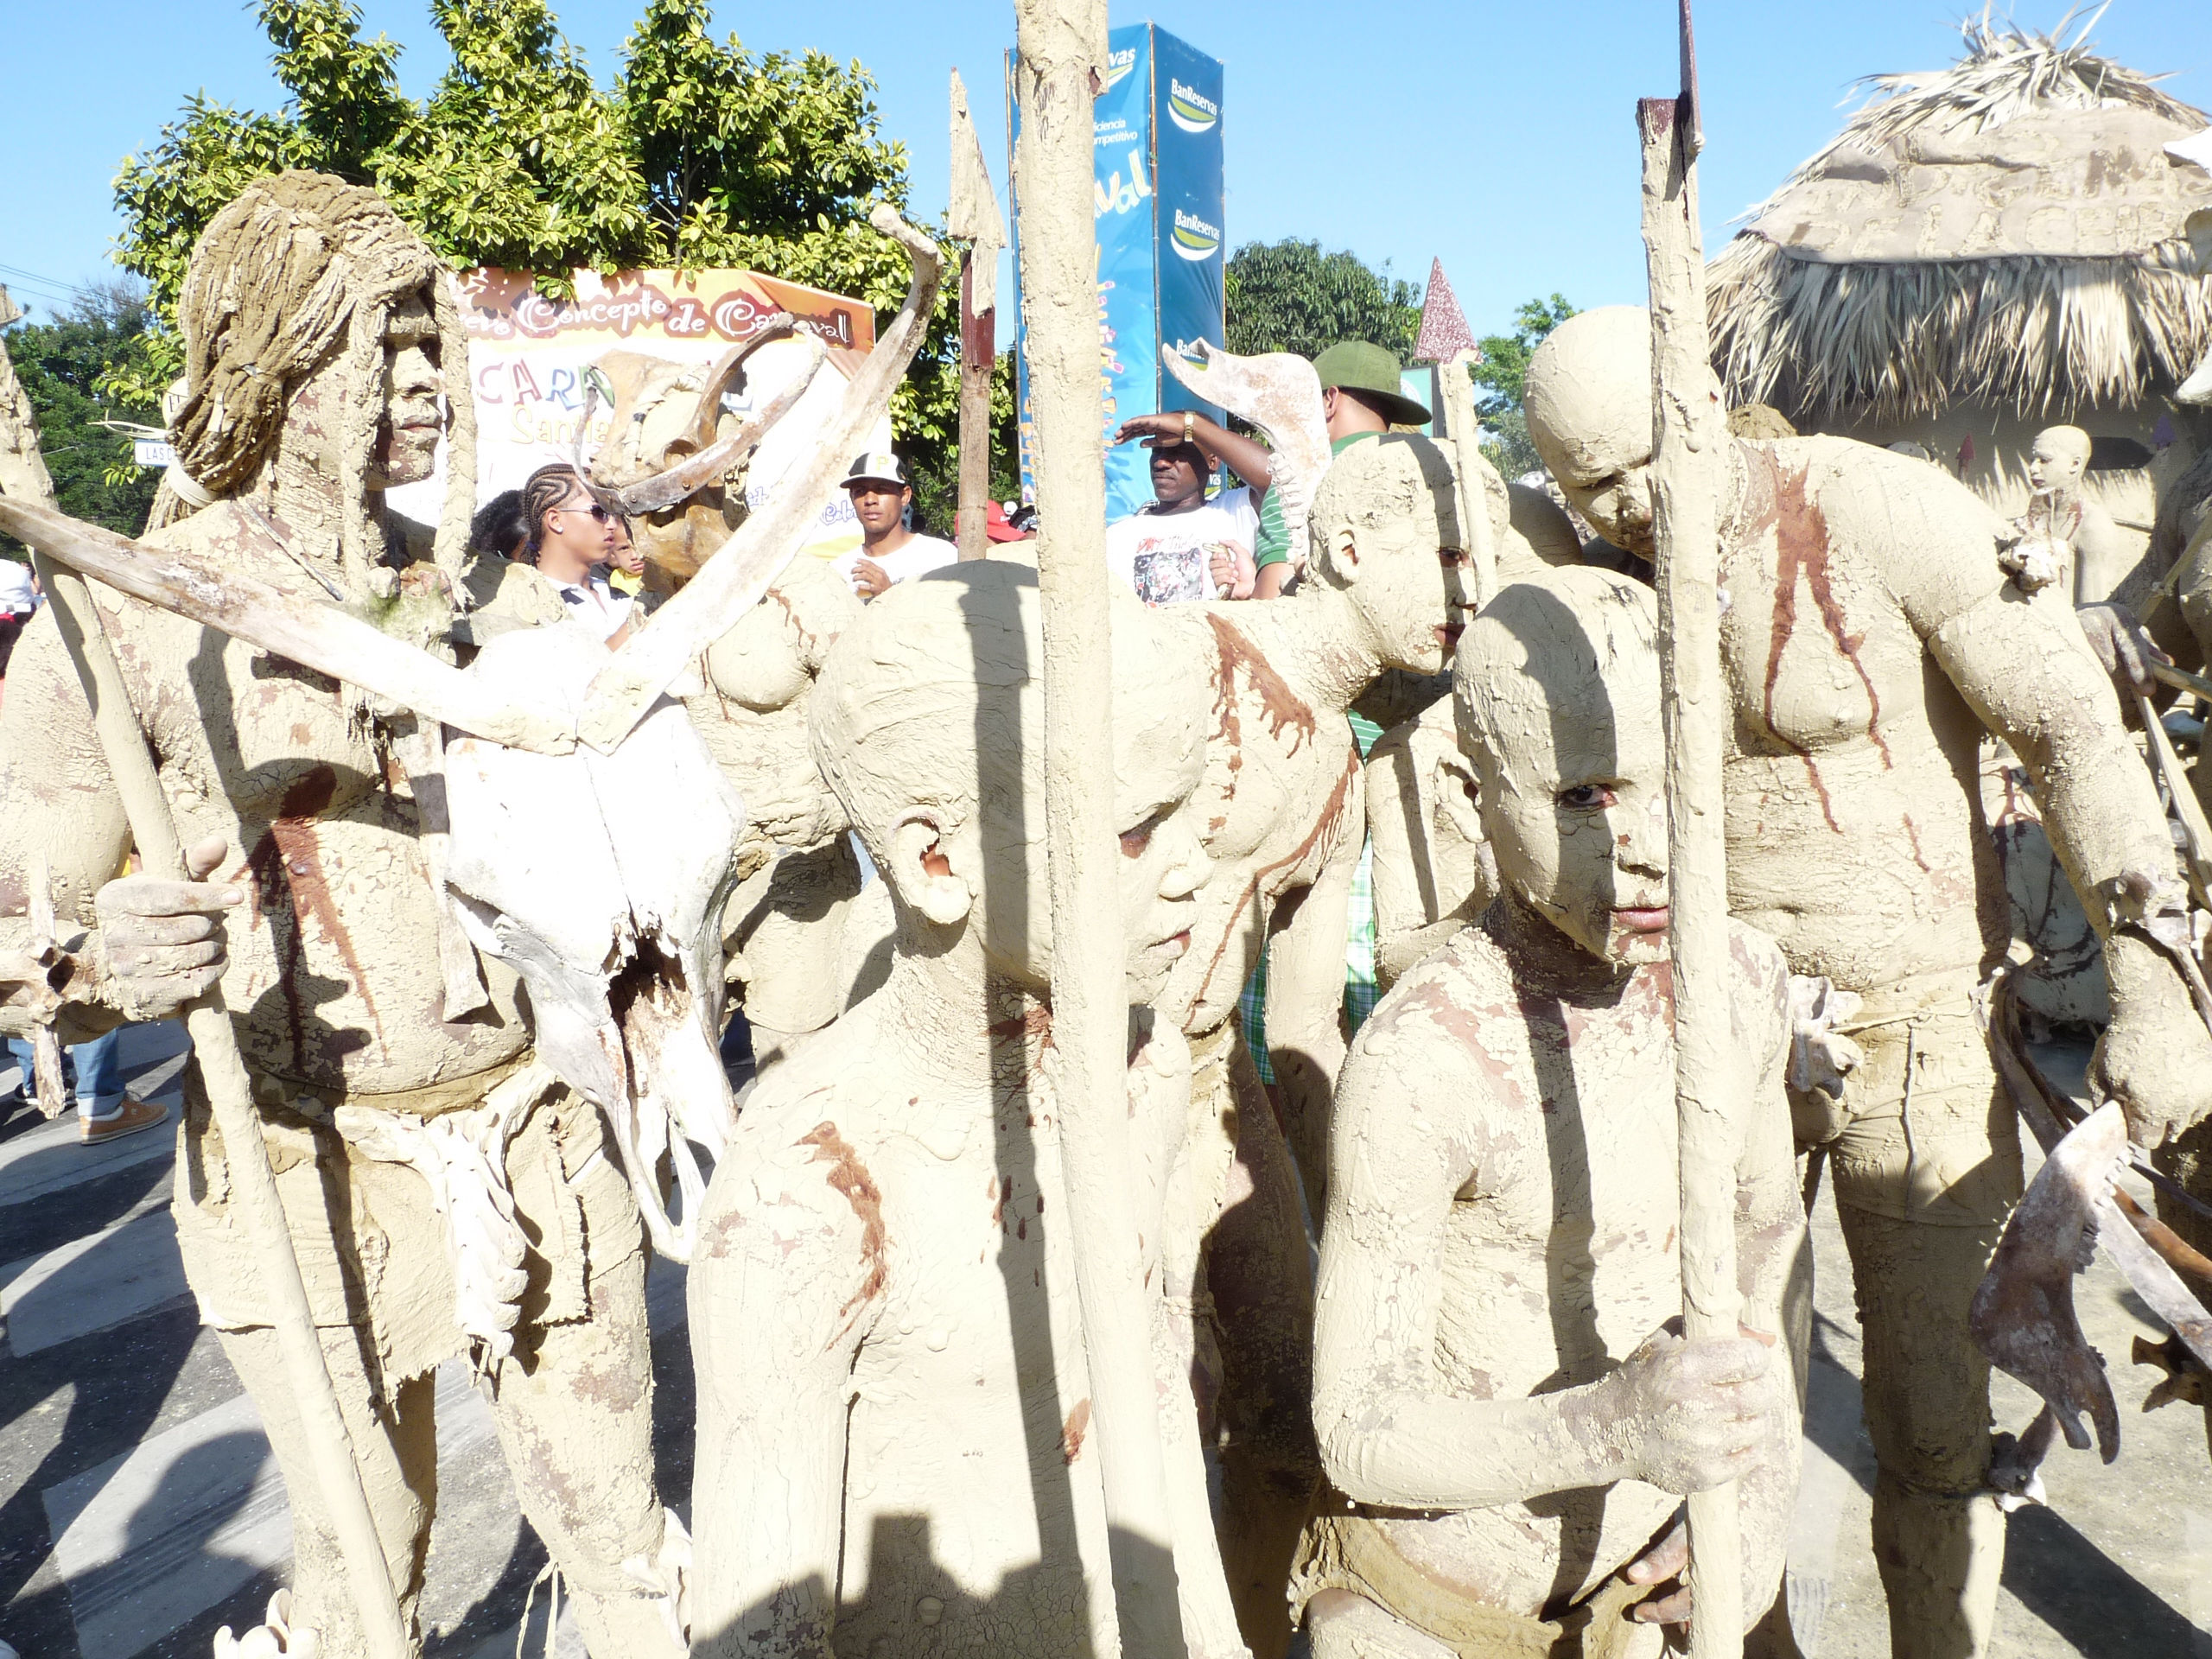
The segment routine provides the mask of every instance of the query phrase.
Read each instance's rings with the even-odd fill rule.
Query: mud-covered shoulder
[[[1479,922],[1464,929],[1405,975],[1378,1004],[1353,1041],[1344,1072],[1348,1084],[1356,1075],[1389,1071],[1406,1077],[1456,1077],[1462,1068],[1472,1067],[1470,1076],[1497,1071],[1491,1051],[1510,1046],[1498,1041],[1500,1023],[1521,1021],[1510,968],[1497,942]]]

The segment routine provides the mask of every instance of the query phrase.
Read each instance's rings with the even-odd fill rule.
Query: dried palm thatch
[[[2094,405],[2133,405],[2178,383],[2212,347],[2212,174],[2166,151],[2208,127],[2207,116],[2159,91],[2153,79],[2092,53],[2086,36],[2101,9],[2065,41],[2074,12],[2050,35],[1993,26],[1986,15],[1963,23],[1964,57],[1944,72],[1878,76],[1859,84],[1872,93],[1833,143],[1799,168],[1713,264],[1709,278],[1715,359],[1732,404],[1769,402],[1802,419],[1928,419],[1955,401],[2008,408],[2024,418]]]

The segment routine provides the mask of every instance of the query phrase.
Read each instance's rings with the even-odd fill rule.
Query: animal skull
[[[1313,496],[1332,459],[1319,378],[1310,361],[1289,353],[1245,357],[1232,355],[1200,340],[1195,365],[1172,346],[1162,346],[1162,359],[1172,373],[1189,390],[1260,429],[1268,439],[1274,461],[1270,490],[1280,502],[1294,563],[1304,567],[1306,543],[1306,527]]]

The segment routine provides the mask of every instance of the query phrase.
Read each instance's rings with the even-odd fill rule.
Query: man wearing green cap
[[[1333,455],[1341,453],[1350,445],[1388,432],[1394,424],[1421,426],[1430,421],[1430,410],[1402,392],[1399,362],[1387,349],[1366,341],[1341,341],[1325,350],[1313,364],[1322,388],[1324,416]],[[1255,600],[1278,597],[1298,565],[1286,531],[1279,493],[1271,489],[1263,499],[1255,546]]]

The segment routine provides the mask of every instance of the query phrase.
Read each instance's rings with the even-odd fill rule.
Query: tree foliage
[[[289,167],[315,168],[378,189],[448,263],[534,270],[550,290],[564,291],[572,269],[739,267],[858,297],[885,313],[902,302],[909,271],[902,252],[865,222],[872,203],[907,204],[906,149],[879,134],[870,75],[821,53],[755,54],[709,34],[709,0],[651,0],[624,45],[612,85],[600,86],[543,0],[429,0],[454,62],[421,103],[405,97],[397,80],[400,48],[382,35],[366,40],[353,0],[257,0],[288,102],[275,114],[236,110],[194,95],[150,151],[125,158],[114,187],[124,224],[118,260],[148,280],[157,326],[147,380],[128,389],[142,398],[181,368],[181,348],[168,328],[191,248],[213,216],[253,178]],[[903,447],[938,465],[957,438],[957,304],[948,283],[925,343],[892,407]]]
[[[41,447],[61,511],[130,537],[143,531],[158,481],[158,474],[133,466],[130,435],[98,424],[104,420],[128,420],[157,427],[161,422],[156,405],[120,401],[105,384],[119,369],[128,377],[143,369],[148,351],[146,302],[135,284],[118,283],[84,292],[69,308],[46,322],[24,321],[6,333],[5,346],[40,424]],[[0,535],[0,550],[20,555],[20,543]]]
[[[1404,362],[1412,351],[1420,322],[1421,286],[1392,276],[1387,262],[1378,272],[1347,250],[1325,253],[1319,242],[1289,238],[1272,244],[1249,243],[1236,250],[1225,265],[1226,350],[1242,355],[1288,351],[1311,359],[1340,340],[1359,340],[1383,346]]]
[[[1543,467],[1529,435],[1522,406],[1526,371],[1531,355],[1551,331],[1576,314],[1576,308],[1556,291],[1548,299],[1535,298],[1516,308],[1514,328],[1510,334],[1484,336],[1478,341],[1484,360],[1470,371],[1478,388],[1477,404],[1493,462],[1510,479]]]

